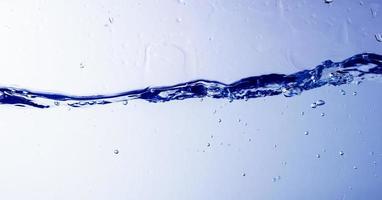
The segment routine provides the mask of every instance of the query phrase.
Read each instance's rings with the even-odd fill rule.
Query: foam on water
[[[193,98],[201,98],[208,97],[217,99],[244,100],[254,98],[278,95],[283,95],[287,97],[298,95],[305,91],[321,87],[327,85],[337,86],[354,82],[359,83],[365,80],[380,79],[382,72],[382,55],[371,53],[361,53],[353,56],[341,62],[335,62],[328,60],[312,69],[300,71],[289,75],[281,74],[269,74],[244,78],[230,84],[223,83],[218,81],[201,79],[182,83],[170,86],[156,87],[148,87],[144,89],[127,91],[115,94],[103,95],[81,96],[77,96],[45,92],[37,92],[21,88],[3,87],[0,88],[0,104],[5,104],[25,107],[29,106],[37,108],[49,108],[55,106],[66,105],[72,107],[79,107],[92,105],[107,104],[118,102],[122,102],[126,105],[128,101],[139,99],[154,103]]]

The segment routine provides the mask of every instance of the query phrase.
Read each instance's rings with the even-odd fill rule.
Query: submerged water
[[[371,53],[364,53],[355,55],[341,62],[335,62],[328,60],[312,69],[300,71],[289,75],[281,74],[270,74],[245,78],[239,80],[230,84],[226,84],[215,80],[205,80],[201,79],[169,86],[159,87],[148,87],[144,89],[123,92],[109,95],[99,94],[91,96],[73,96],[55,93],[35,92],[20,88],[0,88],[0,104],[12,104],[18,106],[30,106],[38,108],[48,108],[52,106],[67,105],[73,107],[121,102],[128,103],[128,101],[139,99],[154,103],[193,98],[200,98],[209,97],[219,99],[239,100],[278,95],[282,94],[287,97],[298,95],[305,91],[328,85],[332,85],[336,86],[354,82],[358,84],[365,80],[370,80],[379,79],[382,72],[382,55]]]

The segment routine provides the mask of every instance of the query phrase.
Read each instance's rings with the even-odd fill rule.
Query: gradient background
[[[127,105],[118,104],[71,109],[67,107],[59,107],[46,110],[0,106],[0,199],[9,199],[250,199],[382,199],[382,127],[381,82],[366,82],[359,85],[320,88],[292,98],[278,97],[229,102],[225,100],[197,99],[155,104],[139,101],[131,102]],[[375,34],[382,32],[382,3],[378,0],[335,0],[329,5],[320,0],[234,0],[213,0],[73,1],[16,0],[0,2],[0,84],[44,91],[61,92],[78,95],[111,93],[150,86],[167,85],[200,78],[231,82],[244,77],[269,73],[291,73],[316,66],[326,59],[340,61],[357,53],[370,52],[382,54],[382,43],[375,40]],[[310,108],[310,104],[320,99],[326,100],[325,105],[315,109]],[[339,89],[344,89],[348,94],[341,95]],[[120,150],[118,156],[113,153],[114,149]]]

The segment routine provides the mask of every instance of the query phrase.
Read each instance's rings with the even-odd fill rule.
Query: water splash
[[[139,99],[154,103],[193,98],[204,98],[206,97],[218,99],[241,100],[246,100],[254,98],[278,95],[283,95],[287,97],[298,95],[305,91],[321,87],[327,85],[331,85],[335,86],[377,78],[382,75],[382,55],[371,53],[363,53],[351,57],[341,62],[335,62],[328,60],[312,69],[300,71],[289,75],[281,74],[269,74],[265,75],[248,77],[229,84],[222,83],[217,81],[201,79],[169,86],[159,87],[148,87],[144,89],[128,91],[115,94],[106,95],[78,96],[44,92],[36,92],[24,89],[7,87],[0,88],[0,104],[6,104],[24,107],[29,106],[37,108],[46,108],[65,105],[72,107],[80,107],[90,105],[108,104],[117,102],[121,102],[125,104],[129,101]]]

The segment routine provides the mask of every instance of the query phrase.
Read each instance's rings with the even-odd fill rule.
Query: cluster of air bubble
[[[139,99],[154,103],[188,99],[193,98],[208,98],[235,100],[245,100],[262,97],[278,95],[283,95],[286,97],[290,97],[298,95],[305,91],[321,87],[327,85],[337,86],[354,82],[359,83],[364,80],[368,80],[379,77],[382,73],[382,55],[370,53],[363,53],[351,57],[341,62],[333,62],[328,60],[310,70],[304,70],[290,75],[280,74],[272,74],[248,77],[229,84],[216,81],[200,79],[171,86],[159,87],[150,87],[139,90],[134,90],[110,95],[76,96],[52,93],[36,92],[23,89],[0,87],[0,104],[9,104],[19,106],[30,106],[38,108],[48,108],[53,106],[68,105],[66,106],[77,107],[122,102],[126,105],[128,101]]]

